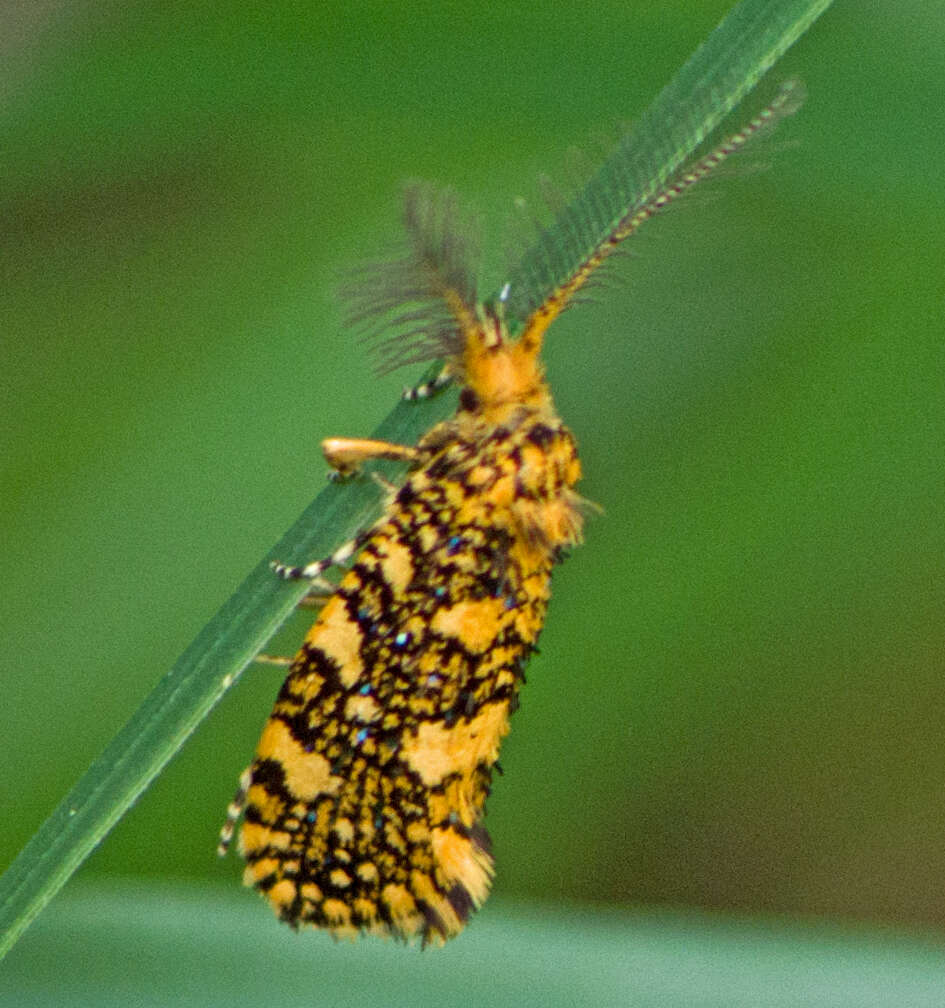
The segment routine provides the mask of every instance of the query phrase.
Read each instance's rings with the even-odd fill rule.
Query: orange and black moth
[[[224,825],[220,848],[225,853],[242,812],[239,848],[247,864],[244,880],[266,896],[278,916],[291,925],[326,928],[337,938],[373,934],[440,943],[456,935],[487,896],[493,876],[493,858],[483,820],[492,774],[549,601],[552,569],[565,550],[581,541],[584,503],[575,488],[581,474],[575,439],[556,413],[539,357],[546,329],[618,243],[740,147],[790,104],[785,93],[747,126],[630,210],[596,222],[597,236],[580,237],[595,212],[579,205],[560,232],[579,236],[579,255],[542,236],[532,257],[491,302],[476,299],[470,252],[451,199],[414,186],[407,194],[408,254],[370,275],[360,297],[359,316],[391,324],[389,364],[444,358],[442,377],[411,395],[431,395],[447,378],[461,385],[456,415],[432,428],[415,446],[337,437],[322,443],[327,460],[344,476],[372,457],[404,461],[409,467],[401,486],[386,486],[387,504],[376,523],[326,558],[302,567],[274,566],[279,576],[310,579],[327,599],[293,661]],[[335,587],[321,577],[331,567],[347,568]],[[523,319],[512,333],[508,319]]]

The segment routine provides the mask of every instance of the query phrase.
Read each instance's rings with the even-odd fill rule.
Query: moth
[[[263,893],[278,916],[291,925],[325,928],[337,938],[371,934],[441,943],[457,935],[487,896],[495,868],[483,817],[499,749],[516,706],[526,662],[536,647],[549,600],[552,569],[564,552],[581,541],[586,504],[575,488],[582,474],[575,439],[557,415],[539,356],[547,327],[624,238],[721,163],[790,105],[785,92],[758,117],[641,204],[610,220],[564,270],[559,250],[546,241],[539,263],[491,300],[477,300],[469,252],[451,200],[418,186],[407,191],[408,255],[373,276],[360,314],[393,322],[396,331],[386,349],[392,364],[445,358],[440,378],[412,394],[431,395],[448,379],[460,384],[457,412],[410,446],[367,439],[331,438],[322,443],[327,461],[345,476],[375,457],[405,462],[409,470],[376,523],[326,558],[302,567],[274,566],[283,578],[308,578],[324,590],[324,571],[347,566],[296,654],[222,829],[220,851],[225,853],[242,812],[239,849],[246,861],[245,882]],[[508,318],[525,318],[513,333]]]

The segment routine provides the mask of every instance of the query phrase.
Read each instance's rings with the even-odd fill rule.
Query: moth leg
[[[325,459],[342,479],[355,474],[363,463],[372,459],[383,459],[410,463],[416,460],[419,454],[416,448],[375,439],[329,438],[322,441],[322,449]]]
[[[257,663],[262,664],[285,668],[290,667],[294,661],[294,657],[281,656],[277,656],[261,653],[255,656],[253,661]]]
[[[296,608],[320,610],[336,591],[335,586],[325,579],[318,578],[313,582],[313,586],[309,591],[297,604]],[[267,653],[259,653],[253,659],[255,663],[285,668],[291,667],[295,660],[295,656],[287,656],[271,655]]]
[[[225,822],[221,828],[217,850],[220,857],[225,856],[231,843],[237,823],[246,805],[247,795],[252,782],[251,767],[247,767],[240,776],[238,788],[228,807]]]
[[[373,459],[382,459],[412,463],[423,456],[418,448],[375,439],[329,438],[322,442],[322,448],[325,458],[343,478],[355,473],[363,462]],[[270,565],[277,575],[288,580],[304,578],[311,580],[315,589],[333,594],[334,588],[321,578],[322,573],[330,567],[343,565],[366,540],[370,530],[363,530],[356,537],[340,546],[329,556],[302,567],[286,565],[273,561]],[[384,481],[381,485],[387,493],[397,489]]]
[[[323,572],[331,567],[343,565],[366,540],[370,530],[364,530],[355,537],[341,545],[333,553],[326,557],[303,566],[290,566],[274,561],[270,561],[270,566],[277,576],[287,580],[310,579],[317,591],[325,590],[328,585],[328,594],[334,594],[334,589],[321,576]]]
[[[372,472],[371,476],[374,481],[380,488],[389,502],[396,495],[400,488],[398,485],[388,480],[381,474],[377,472]]]
[[[304,609],[321,609],[336,591],[336,586],[327,580],[318,577],[313,583],[308,592],[297,604],[297,608]]]
[[[405,388],[402,394],[403,400],[412,401],[428,398],[451,383],[454,377],[453,371],[447,363],[433,380],[411,387]]]

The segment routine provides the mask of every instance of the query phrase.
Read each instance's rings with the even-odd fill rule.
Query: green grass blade
[[[177,751],[293,609],[306,586],[288,586],[271,576],[266,557],[208,624],[34,836],[0,880],[0,955],[1,957]],[[653,185],[669,176],[713,126],[747,91],[828,4],[830,0],[746,0],[728,17],[647,112],[634,136],[635,150]],[[372,518],[378,507],[380,493],[370,479],[345,486],[329,486],[315,500],[270,554],[292,564],[326,553]],[[399,403],[374,436],[409,443],[452,408],[451,395],[419,403]],[[527,256],[521,269],[530,269]]]
[[[17,938],[152,781],[292,611],[306,590],[306,583],[287,584],[274,576],[268,566],[270,558],[296,563],[324,555],[373,518],[379,508],[380,490],[372,479],[364,477],[350,484],[329,484],[219,610],[32,838],[0,879],[0,958],[13,946]],[[424,430],[455,408],[454,397],[447,394],[432,400],[398,404],[376,431],[376,437],[413,444]]]
[[[509,275],[506,313],[513,332],[571,275],[623,216],[650,201],[676,172],[691,160],[696,150],[818,16],[828,7],[832,0],[743,0],[722,22],[668,84],[573,201],[563,208]]]

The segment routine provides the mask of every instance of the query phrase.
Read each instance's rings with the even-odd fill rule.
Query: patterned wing
[[[492,509],[468,508],[470,465],[451,478],[434,463],[410,477],[310,631],[288,675],[260,741],[253,765],[240,847],[248,863],[246,881],[265,893],[279,916],[293,925],[308,924],[328,928],[338,937],[365,932],[442,941],[458,933],[487,895],[493,872],[488,836],[481,823],[493,767],[516,700],[522,669],[543,622],[552,560],[547,549],[519,548],[505,528],[486,520]],[[468,459],[482,469],[482,457]]]

